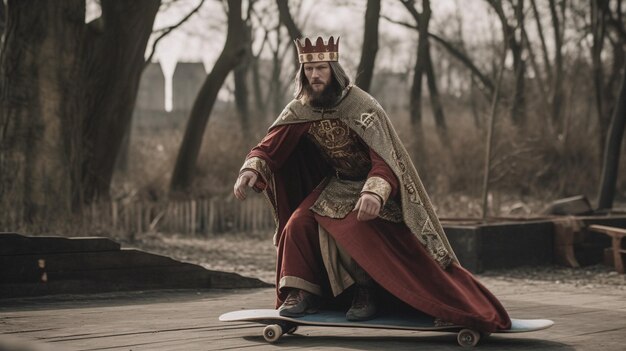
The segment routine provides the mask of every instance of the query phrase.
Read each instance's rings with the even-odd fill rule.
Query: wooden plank
[[[78,237],[70,238],[50,236],[32,237],[28,237],[15,233],[0,233],[0,257],[5,256],[11,256],[27,254],[47,254],[58,253],[81,252],[93,252],[112,251],[120,249],[120,244],[107,238],[99,237]]]
[[[38,272],[42,268],[49,272],[61,272],[80,271],[111,268],[158,266],[178,265],[181,263],[169,257],[145,252],[133,249],[120,249],[122,250],[95,252],[84,252],[49,254],[23,255],[13,256],[0,256],[0,276],[15,274],[28,274],[32,272]],[[45,267],[40,267],[40,260],[45,261]]]
[[[300,328],[297,335],[284,337],[278,346],[267,344],[260,335],[263,326],[255,324],[230,324],[217,322],[217,316],[224,312],[240,308],[255,308],[261,306],[270,306],[273,302],[273,289],[231,292],[218,291],[178,292],[155,292],[147,296],[114,296],[98,301],[79,301],[69,298],[64,302],[48,302],[49,309],[39,310],[33,309],[33,300],[25,300],[17,306],[0,306],[1,318],[0,333],[22,331],[30,337],[51,342],[66,349],[77,350],[125,349],[142,350],[234,350],[239,349],[272,350],[278,347],[282,349],[331,349],[458,350],[455,334],[411,333],[399,331],[328,328]],[[563,312],[555,319],[557,323],[552,329],[539,332],[509,336],[493,335],[481,345],[491,349],[566,349],[573,348],[586,349],[590,345],[596,345],[603,350],[619,350],[623,347],[625,324],[624,313],[601,310],[569,316]],[[535,303],[534,312],[543,316],[560,311],[585,310],[579,306],[549,305],[551,310],[546,310],[546,304]],[[519,306],[515,300],[507,300],[507,304],[514,307]],[[601,295],[602,300],[612,300]],[[521,305],[529,306],[524,300]],[[54,329],[45,326],[55,325]]]
[[[99,295],[92,297],[64,297],[12,300],[18,304],[0,306],[0,333],[23,333],[22,335],[50,342],[65,349],[88,350],[117,349],[149,350],[233,350],[242,349],[259,350],[292,349],[323,350],[334,349],[458,350],[455,334],[417,333],[400,331],[368,330],[349,328],[301,328],[295,336],[286,336],[276,345],[267,344],[260,335],[263,326],[255,324],[218,323],[217,317],[224,312],[241,308],[269,307],[273,305],[273,289],[233,291],[184,291]],[[614,301],[614,307],[626,307],[626,301],[611,295],[576,293],[574,297],[564,292],[542,292],[537,288],[534,301],[516,300],[513,295],[504,302],[513,309],[522,307],[524,312],[555,320],[557,324],[553,328],[539,332],[506,336],[494,335],[482,343],[483,348],[502,350],[517,349],[574,349],[622,350],[625,341],[626,311],[596,310],[580,305],[575,301],[586,301],[595,297],[604,302]],[[493,292],[497,295],[516,290],[513,283]],[[542,297],[551,298],[551,303],[540,303]],[[560,304],[553,303],[560,294],[564,302]]]

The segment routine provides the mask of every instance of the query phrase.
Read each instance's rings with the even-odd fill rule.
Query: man
[[[378,286],[405,303],[442,321],[470,327],[487,332],[510,328],[510,320],[505,310],[494,296],[459,265],[413,165],[382,107],[367,93],[350,84],[350,80],[338,62],[338,45],[331,36],[327,43],[319,36],[314,46],[309,39],[296,41],[301,66],[296,78],[295,99],[288,104],[269,130],[267,135],[247,156],[234,187],[235,196],[241,200],[245,199],[247,186],[264,192],[273,208],[277,225],[274,242],[277,247],[277,306],[281,315],[296,316],[316,312],[323,296],[332,295],[336,297],[348,290],[353,293],[352,304],[346,314],[347,320],[364,320],[373,318],[379,308]]]

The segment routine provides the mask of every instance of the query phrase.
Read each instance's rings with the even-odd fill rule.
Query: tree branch
[[[418,27],[419,25],[420,14],[417,11],[414,6],[414,1],[412,0],[400,0],[400,1],[405,7],[415,20],[417,24]]]
[[[429,32],[428,34],[434,41],[442,46],[454,57],[463,63],[474,75],[478,77],[481,82],[489,91],[490,96],[493,92],[494,88],[493,81],[480,71],[480,70],[465,53],[455,47],[444,39],[435,34]],[[382,18],[392,23],[404,26],[414,30],[418,30],[418,27],[409,23],[404,22],[392,19],[381,14],[381,18]]]
[[[169,34],[175,29],[179,27],[184,23],[191,17],[196,13],[197,13],[202,6],[206,0],[200,0],[199,4],[190,12],[177,23],[171,26],[157,30],[156,32],[162,32],[154,41],[151,48],[151,51],[144,64],[144,69],[151,61],[156,51],[156,47],[159,41]]]
[[[380,17],[386,20],[391,23],[401,25],[408,28],[415,30],[419,30],[418,29],[417,25],[415,25],[405,22],[393,19],[388,17],[389,16],[383,15],[381,13]]]

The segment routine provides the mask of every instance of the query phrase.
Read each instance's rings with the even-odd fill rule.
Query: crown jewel
[[[332,61],[338,61],[338,53],[339,38],[338,36],[336,44],[332,35],[329,39],[326,45],[322,37],[318,37],[316,40],[315,45],[312,45],[311,40],[307,38],[296,39],[295,41],[298,52],[299,63],[323,62]],[[304,43],[301,43],[303,39]]]

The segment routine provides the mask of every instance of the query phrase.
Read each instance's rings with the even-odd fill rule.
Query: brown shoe
[[[377,303],[375,293],[373,287],[359,286],[355,287],[354,295],[351,308],[346,312],[346,319],[349,321],[363,321],[371,319],[376,315],[377,309]]]
[[[278,309],[280,316],[291,317],[300,317],[309,314],[315,313],[319,310],[320,301],[319,297],[313,294],[303,290],[293,288],[289,293],[283,304]]]

